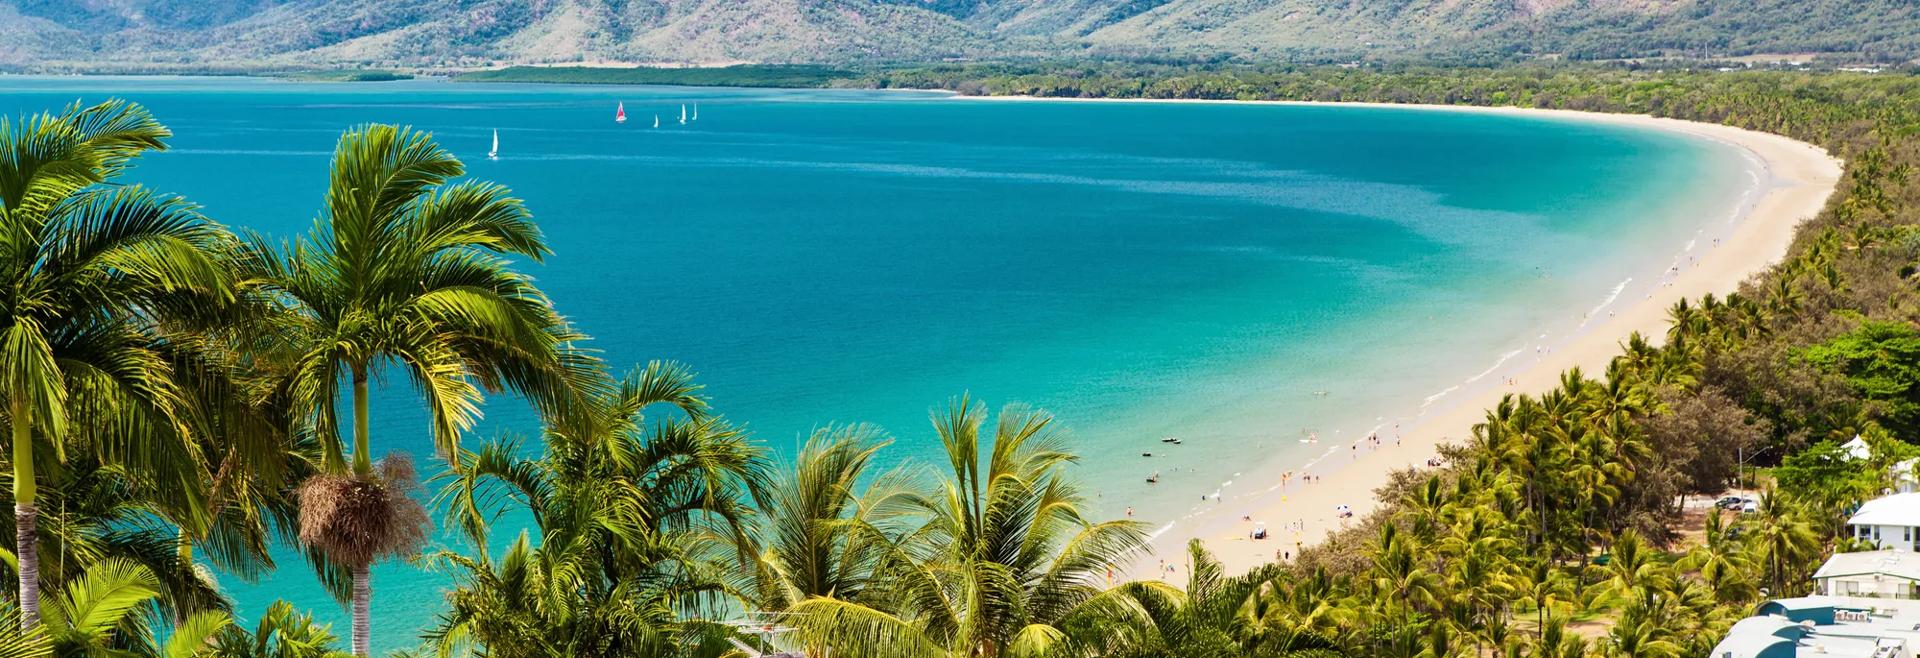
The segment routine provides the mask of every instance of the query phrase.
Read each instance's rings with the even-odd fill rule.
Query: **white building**
[[[1877,546],[1877,550],[1835,554],[1814,574],[1817,596],[1774,600],[1760,606],[1758,615],[1735,624],[1708,656],[1712,658],[1920,658],[1915,651],[1920,648],[1920,493],[1908,492],[1885,496],[1866,503],[1847,520],[1853,537]]]
[[[1911,492],[1888,495],[1866,502],[1848,520],[1849,531],[1854,539],[1870,543],[1880,549],[1907,552],[1920,550],[1920,493]]]
[[[1920,583],[1920,553],[1909,551],[1882,550],[1876,551],[1834,554],[1814,575],[1817,592],[1824,595],[1871,598],[1916,599],[1916,585]]]
[[[1916,478],[1916,466],[1920,466],[1920,457],[1899,462],[1889,468],[1889,475],[1895,486],[1895,493],[1912,493],[1920,489],[1920,482]]]
[[[1739,621],[1709,654],[1710,658],[1915,658],[1915,648],[1920,646],[1920,611],[1912,601],[1891,602],[1853,597],[1810,596],[1772,601],[1761,606],[1757,616]]]

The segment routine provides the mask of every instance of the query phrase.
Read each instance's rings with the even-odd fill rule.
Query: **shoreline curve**
[[[1745,199],[1725,240],[1670,277],[1643,299],[1609,299],[1610,316],[1586,318],[1581,331],[1531,363],[1512,368],[1508,385],[1448,394],[1420,410],[1416,422],[1399,428],[1398,437],[1383,436],[1377,448],[1363,443],[1351,460],[1326,459],[1340,444],[1287,469],[1325,480],[1308,484],[1295,480],[1282,486],[1277,477],[1245,477],[1267,488],[1186,520],[1157,526],[1150,544],[1152,554],[1139,556],[1118,575],[1182,581],[1185,572],[1159,573],[1156,563],[1178,562],[1189,539],[1201,539],[1230,573],[1240,573],[1276,559],[1279,553],[1313,545],[1351,522],[1336,518],[1335,506],[1350,505],[1356,521],[1381,506],[1372,492],[1387,483],[1394,470],[1423,467],[1442,444],[1459,443],[1505,394],[1542,392],[1557,385],[1561,373],[1576,367],[1587,373],[1600,373],[1620,350],[1620,343],[1637,331],[1655,343],[1664,342],[1667,309],[1679,300],[1732,293],[1747,279],[1784,259],[1802,222],[1817,215],[1837,188],[1843,163],[1820,147],[1777,135],[1723,125],[1642,115],[1532,108],[1388,103],[1181,99],[1058,98],[1023,96],[953,96],[949,98],[983,101],[1026,102],[1191,103],[1318,106],[1480,113],[1603,124],[1667,132],[1724,143],[1744,152],[1764,174],[1758,199]],[[1244,519],[1282,521],[1267,528],[1273,538],[1260,542],[1247,538],[1254,525]],[[1276,455],[1259,455],[1265,467]]]

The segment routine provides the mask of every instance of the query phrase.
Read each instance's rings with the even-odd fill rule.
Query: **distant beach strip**
[[[1664,340],[1668,308],[1680,300],[1735,292],[1743,281],[1783,259],[1801,222],[1817,214],[1837,187],[1843,164],[1821,148],[1785,137],[1722,125],[1647,116],[1528,108],[1282,101],[954,97],[982,101],[1153,103],[1210,103],[1264,105],[1327,105],[1498,114],[1658,130],[1735,146],[1749,162],[1750,183],[1725,212],[1726,236],[1704,245],[1697,238],[1684,245],[1665,272],[1649,272],[1645,296],[1623,296],[1635,279],[1622,280],[1580,320],[1580,330],[1540,351],[1531,363],[1507,364],[1525,351],[1510,352],[1482,373],[1426,399],[1419,409],[1370,409],[1380,418],[1411,416],[1416,420],[1390,428],[1384,423],[1359,441],[1331,441],[1302,464],[1299,456],[1249,469],[1239,493],[1154,530],[1153,555],[1141,556],[1125,575],[1148,578],[1168,562],[1178,562],[1189,539],[1202,539],[1231,572],[1241,572],[1312,545],[1374,510],[1379,504],[1371,492],[1386,484],[1397,469],[1430,467],[1441,445],[1463,441],[1503,395],[1542,392],[1556,385],[1562,372],[1577,367],[1591,376],[1603,372],[1626,338],[1636,332],[1657,343]],[[1183,583],[1185,574],[1160,572],[1161,576]],[[1495,383],[1486,379],[1504,368],[1507,374]],[[1265,540],[1251,539],[1259,528],[1267,531]],[[1294,474],[1282,483],[1281,473]]]

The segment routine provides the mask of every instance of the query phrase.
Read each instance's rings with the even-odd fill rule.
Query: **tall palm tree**
[[[1421,622],[1427,612],[1438,608],[1442,593],[1442,580],[1427,568],[1430,563],[1411,539],[1400,531],[1396,524],[1381,525],[1380,535],[1369,547],[1371,564],[1361,584],[1370,603],[1369,613],[1378,619],[1376,636],[1370,639],[1372,653],[1379,655],[1412,657],[1422,650],[1418,645],[1425,632],[1441,633],[1440,623],[1434,621],[1429,627]]]
[[[1709,511],[1704,532],[1704,543],[1691,549],[1678,563],[1679,568],[1696,572],[1701,582],[1710,588],[1718,600],[1728,603],[1751,601],[1758,593],[1751,574],[1751,565],[1736,533],[1724,520],[1718,508]]]
[[[116,461],[151,471],[168,491],[193,498],[204,489],[205,470],[191,451],[180,410],[182,394],[163,352],[169,324],[192,321],[200,312],[221,306],[233,283],[221,255],[231,252],[232,236],[181,199],[111,182],[142,152],[161,149],[170,133],[138,104],[111,101],[13,120],[0,118],[0,291],[0,393],[10,430],[22,623],[39,617],[41,584],[36,529],[39,514],[36,465],[46,459],[63,460],[70,443],[86,441]],[[196,526],[205,520],[189,512],[180,521]]]
[[[931,494],[917,495],[914,500],[927,522],[900,543],[884,572],[892,596],[884,602],[858,602],[830,596],[813,597],[792,607],[800,639],[815,649],[850,655],[965,656],[1033,655],[1098,646],[1117,649],[1142,636],[1151,621],[1135,588],[1104,588],[1100,582],[1108,570],[1144,548],[1143,525],[1130,521],[1093,522],[1084,517],[1081,494],[1060,469],[1075,458],[1064,450],[1048,414],[1013,404],[1002,410],[989,440],[981,434],[987,411],[964,396],[933,418],[951,469]]]
[[[550,419],[580,412],[577,388],[596,380],[597,361],[570,346],[578,338],[527,276],[512,269],[510,255],[538,261],[549,253],[527,210],[502,186],[480,181],[449,182],[464,173],[463,164],[422,132],[388,125],[366,125],[345,132],[335,149],[324,207],[310,235],[281,249],[254,239],[254,276],[287,310],[277,328],[293,358],[285,389],[303,424],[326,441],[327,462],[339,476],[302,491],[338,500],[382,500],[404,507],[412,502],[404,496],[370,494],[392,484],[378,480],[370,447],[368,398],[370,379],[383,367],[396,370],[424,393],[435,448],[443,455],[458,454],[460,436],[478,419],[483,391],[514,390],[529,399]],[[303,538],[338,537],[323,547],[338,555],[369,559],[419,530],[366,518],[321,518],[303,512]],[[362,656],[369,652],[369,563],[348,562],[353,578],[353,649]],[[351,386],[351,468],[345,466],[338,413],[342,385]],[[407,510],[335,505],[341,513],[414,516]],[[377,529],[398,534],[378,536],[345,532],[346,528]]]
[[[1636,532],[1630,530],[1622,533],[1611,546],[1610,558],[1602,571],[1601,589],[1617,598],[1626,599],[1645,589],[1660,591],[1671,589],[1675,583],[1671,566],[1661,560],[1657,552]]]
[[[1797,507],[1776,492],[1770,490],[1762,493],[1757,512],[1752,520],[1744,524],[1747,528],[1745,543],[1752,564],[1768,587],[1767,595],[1777,597],[1786,596],[1788,589],[1801,583],[1804,572],[1810,568],[1823,548],[1818,535],[1804,518]]]

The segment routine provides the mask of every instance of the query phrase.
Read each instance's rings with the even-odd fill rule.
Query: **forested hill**
[[[419,67],[570,62],[720,63],[743,62],[881,63],[1016,57],[1232,57],[1257,60],[1334,60],[1358,57],[1429,56],[1611,58],[1668,55],[1691,56],[1840,53],[1861,61],[1896,63],[1920,58],[1920,10],[1911,0],[0,0],[0,67],[11,69],[112,68],[254,68],[357,65]]]

